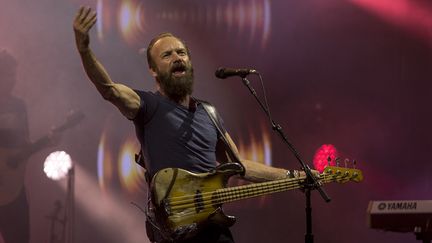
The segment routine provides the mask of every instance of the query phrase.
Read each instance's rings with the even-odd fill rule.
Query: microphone
[[[228,68],[220,67],[216,70],[215,75],[217,78],[224,79],[233,76],[239,76],[243,78],[250,74],[256,74],[257,72],[256,70],[252,69],[240,69]]]

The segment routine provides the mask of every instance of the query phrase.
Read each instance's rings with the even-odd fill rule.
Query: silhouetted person
[[[15,58],[6,51],[2,50],[0,53],[0,150],[0,231],[6,243],[29,243],[29,209],[24,186],[24,179],[26,162],[27,158],[19,158],[22,151],[30,146],[29,137],[29,132],[26,107],[24,101],[11,94],[17,79],[17,62]]]

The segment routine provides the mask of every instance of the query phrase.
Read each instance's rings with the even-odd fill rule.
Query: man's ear
[[[157,73],[156,72],[153,68],[149,68],[149,71],[151,75],[155,78],[157,77]]]

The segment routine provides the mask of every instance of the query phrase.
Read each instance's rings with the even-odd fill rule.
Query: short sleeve
[[[157,94],[148,91],[134,90],[138,95],[140,98],[140,106],[138,112],[136,116],[133,120],[136,124],[136,122],[142,123],[144,124],[149,122],[158,108],[158,103]]]

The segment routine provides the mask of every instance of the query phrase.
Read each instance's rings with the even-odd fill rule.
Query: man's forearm
[[[242,163],[245,168],[245,174],[243,178],[246,180],[253,182],[261,182],[274,180],[283,179],[287,178],[287,170],[268,166],[254,161],[246,160],[242,160]]]
[[[81,57],[84,68],[87,75],[91,81],[95,86],[104,99],[110,100],[112,98],[114,82],[113,82],[103,66],[96,58],[91,49],[89,49],[83,52],[79,52]]]

